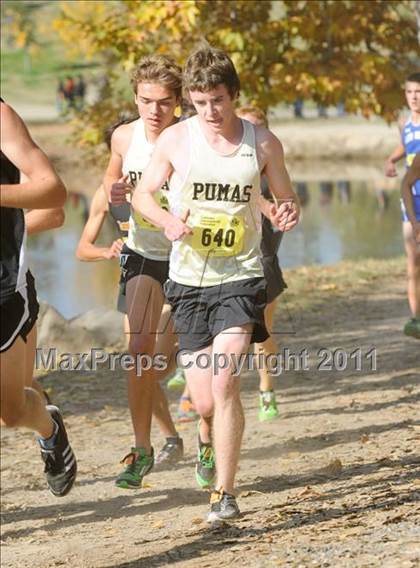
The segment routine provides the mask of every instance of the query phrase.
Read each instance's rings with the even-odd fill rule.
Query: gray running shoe
[[[183,458],[184,452],[183,442],[182,438],[178,437],[170,437],[166,438],[166,442],[162,448],[159,452],[155,460],[155,466],[164,465],[170,465],[174,464]]]
[[[212,493],[210,500],[211,508],[206,520],[210,523],[238,518],[240,515],[240,511],[235,498],[232,494],[225,493],[222,488],[220,491],[217,490]]]

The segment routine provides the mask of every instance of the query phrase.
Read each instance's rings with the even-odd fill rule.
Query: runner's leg
[[[414,240],[411,223],[407,222],[403,222],[403,227],[404,243],[407,256],[408,291],[408,299],[411,312],[413,317],[420,318],[420,247]]]
[[[270,420],[278,416],[278,412],[273,383],[273,378],[266,365],[267,357],[278,352],[278,348],[272,334],[273,324],[273,319],[276,303],[274,301],[267,305],[264,311],[265,322],[270,335],[268,339],[262,343],[255,344],[255,352],[258,364],[258,370],[260,378],[259,393],[259,421]]]
[[[216,489],[223,489],[226,493],[233,494],[235,476],[238,464],[241,444],[244,427],[244,415],[240,395],[240,376],[233,376],[232,355],[238,357],[242,354],[246,354],[250,341],[252,324],[227,329],[216,336],[213,343],[213,353],[227,356],[231,364],[225,369],[219,369],[218,374],[213,377],[212,388],[215,409],[214,414],[214,444],[216,457],[217,475]]]
[[[10,427],[25,427],[38,432],[41,437],[48,438],[53,434],[53,422],[50,415],[45,408],[45,402],[35,389],[25,385],[30,385],[32,381],[33,364],[35,355],[33,347],[36,336],[35,325],[27,336],[28,344],[19,336],[8,350],[0,354],[1,368],[1,415],[3,423]]]
[[[126,288],[127,306],[127,312],[129,323],[129,351],[134,357],[142,354],[152,358],[155,352],[156,333],[164,301],[163,291],[159,283],[151,277],[142,275],[130,278]],[[151,452],[150,432],[153,400],[155,372],[153,368],[133,369],[128,372],[128,393],[129,405],[134,431],[136,448],[142,447],[149,456]],[[139,377],[136,372],[142,372]]]

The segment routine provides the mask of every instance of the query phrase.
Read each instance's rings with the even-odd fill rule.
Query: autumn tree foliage
[[[101,58],[109,78],[109,90],[97,108],[91,108],[90,117],[84,117],[84,133],[92,143],[95,138],[95,112],[102,120],[128,104],[127,96],[118,91],[122,75],[130,71],[141,56],[151,53],[164,53],[172,56],[181,64],[202,39],[229,52],[238,69],[242,85],[241,95],[244,101],[254,103],[266,109],[281,103],[290,103],[297,99],[311,99],[322,105],[343,103],[347,111],[361,113],[366,116],[376,114],[391,120],[402,105],[401,86],[405,76],[416,69],[419,63],[415,2],[408,0],[289,0],[283,1],[247,0],[155,0],[86,1],[63,2],[61,15],[53,24],[65,43],[84,54]]]

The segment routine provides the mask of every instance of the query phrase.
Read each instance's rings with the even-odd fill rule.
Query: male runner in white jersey
[[[140,118],[115,130],[111,139],[111,156],[103,182],[113,206],[125,203],[149,161],[156,141],[162,131],[177,120],[174,113],[181,100],[182,71],[169,57],[157,55],[143,58],[134,70],[132,84]],[[126,304],[129,328],[129,351],[134,356],[140,355],[152,358],[156,353],[168,353],[167,341],[175,341],[172,324],[168,322],[170,311],[165,311],[166,322],[160,322],[164,300],[163,285],[168,276],[170,243],[161,230],[135,213],[130,216],[128,236],[121,252],[122,283],[125,288]],[[117,478],[116,485],[122,488],[136,488],[141,486],[142,479],[153,467],[154,459],[150,436],[154,392],[159,386],[155,384],[155,369],[146,364],[142,369],[134,368],[128,372],[128,399],[135,437],[135,445],[124,459],[126,467]],[[167,439],[166,450],[182,454],[182,442],[174,428],[173,435]],[[167,205],[167,186],[164,179],[158,197],[160,204]]]
[[[270,189],[279,200],[286,199],[276,211],[275,220],[285,232],[297,223],[299,212],[284,163],[282,145],[270,131],[241,120],[235,114],[235,103],[241,85],[231,59],[222,51],[205,46],[188,57],[183,76],[184,87],[198,115],[165,130],[159,138],[149,165],[145,171],[132,199],[132,208],[165,230],[165,234],[173,243],[170,260],[170,279],[165,286],[166,296],[172,307],[188,383],[196,409],[202,418],[199,433],[199,460],[196,471],[197,482],[203,487],[212,485],[215,475],[210,436],[212,421],[217,469],[216,491],[212,495],[208,521],[238,517],[239,511],[233,491],[244,425],[244,417],[240,397],[240,381],[234,360],[247,353],[250,342],[261,342],[269,337],[263,320],[266,295],[260,256],[260,212],[258,208],[261,173],[267,174]],[[169,198],[171,213],[158,206],[153,195],[169,177],[170,184]],[[220,363],[218,368],[209,364],[213,359]]]
[[[35,215],[35,210],[40,210],[60,208],[65,200],[66,190],[46,156],[34,142],[21,118],[1,100],[1,182],[0,189],[1,205],[0,306],[1,332],[0,352],[1,374],[1,420],[6,426],[28,428],[38,433],[42,459],[45,464],[44,470],[50,491],[56,496],[62,496],[70,491],[76,476],[76,460],[68,441],[66,431],[58,407],[47,405],[38,385],[32,381],[36,342],[36,321],[39,307],[33,278],[27,266],[26,251],[26,230],[23,208],[34,210],[28,214],[30,229],[35,232],[56,223],[45,220],[46,210]],[[26,181],[20,181],[22,173]]]

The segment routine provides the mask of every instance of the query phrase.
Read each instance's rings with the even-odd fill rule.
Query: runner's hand
[[[300,213],[299,206],[295,202],[291,201],[287,201],[282,203],[278,206],[273,204],[270,209],[270,215],[272,224],[276,227],[282,232],[286,232],[292,229],[298,222]]]
[[[186,222],[190,214],[190,210],[188,210],[180,217],[172,216],[171,222],[166,225],[164,229],[164,233],[168,240],[173,241],[178,240],[189,234],[192,234],[192,230],[187,226]]]
[[[116,205],[121,205],[127,202],[126,195],[132,191],[132,186],[127,183],[128,175],[124,175],[117,182],[112,184],[110,196],[111,204]]]
[[[109,248],[104,254],[104,259],[109,259],[118,258],[121,252],[124,243],[122,239],[116,239]]]
[[[388,177],[395,177],[398,175],[397,172],[396,168],[395,163],[390,160],[387,160],[385,166],[385,175]]]

